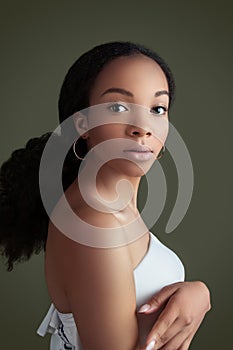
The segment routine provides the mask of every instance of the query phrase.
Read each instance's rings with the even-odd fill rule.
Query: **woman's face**
[[[128,106],[132,106],[139,105],[149,111],[151,121],[161,118],[168,120],[168,113],[169,97],[168,84],[164,73],[158,64],[151,59],[143,55],[134,55],[136,56],[122,57],[118,58],[107,64],[98,76],[91,91],[89,100],[90,106],[102,104],[106,104],[116,120],[120,116],[122,122],[127,113]],[[125,124],[123,122],[115,124],[110,121],[99,126],[89,130],[87,134],[88,138],[87,140],[88,148],[90,149],[104,141],[117,139],[124,139],[126,143],[130,140],[136,142],[134,147],[132,147],[127,154],[134,164],[152,159],[152,163],[155,160],[163,145],[160,139],[154,136],[153,128],[148,123],[149,119],[146,114],[140,120],[140,124],[134,122],[132,114]],[[130,174],[135,171],[135,167],[128,161],[124,159],[115,159],[115,162],[110,162],[109,164],[125,171],[128,169]],[[137,175],[141,175],[136,170]],[[132,151],[135,147],[135,152]],[[145,148],[140,149],[141,146]]]

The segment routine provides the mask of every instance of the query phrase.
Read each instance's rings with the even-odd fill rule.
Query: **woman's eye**
[[[166,114],[167,110],[167,108],[163,106],[155,106],[157,107],[153,107],[151,110],[152,113],[155,114],[162,115]]]
[[[117,113],[121,113],[127,111],[129,110],[124,106],[123,105],[118,103],[115,103],[111,105],[110,104],[109,109],[113,112]]]

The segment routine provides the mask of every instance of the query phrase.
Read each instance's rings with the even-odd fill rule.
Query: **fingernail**
[[[150,305],[149,304],[145,304],[139,308],[138,312],[141,313],[142,313],[150,309]]]
[[[146,350],[152,350],[154,348],[155,344],[155,340],[153,340],[147,345]]]

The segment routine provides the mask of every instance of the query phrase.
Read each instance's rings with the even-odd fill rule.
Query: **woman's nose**
[[[132,125],[128,125],[126,131],[129,136],[134,137],[146,137],[144,136],[148,137],[152,135],[152,132],[147,129],[148,130]]]

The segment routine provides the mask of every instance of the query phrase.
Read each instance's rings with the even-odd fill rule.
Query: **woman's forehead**
[[[106,91],[110,89],[123,89],[132,93],[136,92],[140,93],[148,89],[148,93],[154,93],[159,90],[168,90],[168,83],[165,74],[157,62],[147,56],[141,55],[127,56],[128,57],[123,56],[115,59],[106,65],[97,77],[91,91],[90,98],[100,96]]]

